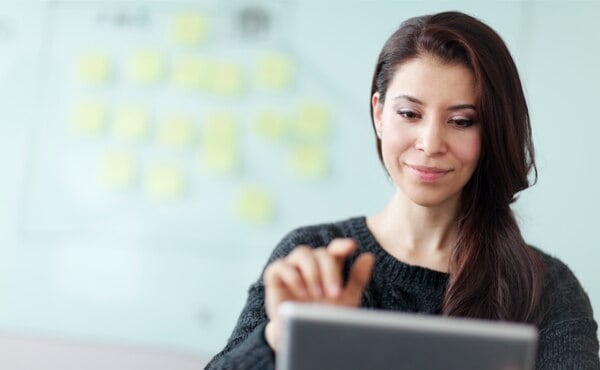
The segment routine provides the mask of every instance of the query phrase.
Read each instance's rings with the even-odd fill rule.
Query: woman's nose
[[[430,122],[422,122],[416,142],[416,148],[429,156],[444,153],[447,149],[443,125],[438,122],[428,121]]]

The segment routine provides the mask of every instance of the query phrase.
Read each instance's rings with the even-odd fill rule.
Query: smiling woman
[[[382,144],[382,156],[385,166],[394,182],[411,201],[422,206],[437,207],[450,203],[447,207],[456,209],[462,189],[471,177],[478,163],[481,146],[481,126],[477,120],[475,85],[473,73],[462,64],[449,64],[440,62],[434,56],[424,55],[408,61],[398,67],[385,95],[392,98],[384,101],[380,92],[374,92],[372,100],[374,122],[378,137]]]
[[[225,349],[214,358],[207,368],[272,368],[282,332],[278,306],[285,301],[325,302],[330,304],[529,323],[539,327],[540,339],[536,369],[599,369],[597,329],[588,297],[571,271],[560,261],[525,243],[510,206],[516,194],[530,185],[528,175],[536,170],[528,111],[517,69],[505,44],[495,31],[475,18],[458,12],[446,12],[407,20],[386,42],[376,63],[371,92],[371,114],[378,154],[397,191],[384,209],[373,215],[296,229],[286,236],[275,249],[261,278],[250,288],[247,303]]]

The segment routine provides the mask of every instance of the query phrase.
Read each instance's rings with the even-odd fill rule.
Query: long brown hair
[[[505,43],[495,31],[474,17],[458,12],[445,12],[410,19],[404,22],[397,31],[390,36],[379,55],[372,81],[371,96],[378,91],[383,104],[388,86],[398,66],[407,60],[427,55],[446,63],[460,63],[470,68],[476,80],[477,107],[482,129],[482,150],[477,168],[462,192],[458,223],[458,237],[450,258],[449,269],[450,276],[441,312],[446,315],[538,323],[542,318],[540,303],[543,284],[543,263],[540,256],[525,243],[510,206],[518,192],[530,186],[528,176],[533,170],[534,180],[537,178],[528,109],[516,66]],[[378,153],[382,163],[381,141],[375,134]]]

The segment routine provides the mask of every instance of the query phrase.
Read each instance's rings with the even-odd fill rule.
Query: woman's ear
[[[383,111],[383,104],[380,100],[380,96],[379,92],[375,92],[372,97],[372,107],[373,117],[372,117],[375,127],[378,136],[381,137],[382,127],[381,118]]]

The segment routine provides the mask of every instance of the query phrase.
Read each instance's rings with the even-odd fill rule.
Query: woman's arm
[[[207,366],[207,369],[235,368],[254,369],[270,369],[274,367],[275,354],[272,348],[277,348],[281,330],[277,307],[284,301],[298,301],[327,302],[333,304],[356,306],[360,303],[363,291],[370,277],[375,257],[370,253],[359,253],[351,268],[347,279],[343,279],[343,269],[349,256],[355,252],[358,246],[354,240],[342,237],[339,229],[316,227],[298,229],[289,234],[278,246],[273,253],[261,278],[250,288],[247,301],[236,326],[224,350],[217,354]]]
[[[591,305],[588,296],[570,269],[557,259],[546,257],[547,266],[545,288],[543,296],[545,314],[544,319],[540,327],[540,339],[536,369],[543,370],[581,369],[592,370],[600,370],[599,349],[597,331],[597,324],[594,319]]]
[[[265,339],[264,332],[265,327],[268,321],[265,310],[264,299],[264,287],[261,279],[250,287],[247,300],[232,334],[223,350],[215,356],[205,369],[270,369],[274,368],[274,353],[268,344]]]
[[[205,369],[274,369],[274,353],[266,340],[264,332],[268,319],[265,308],[265,289],[262,275],[249,289],[246,303],[239,317],[236,325],[224,349],[215,356]],[[266,264],[267,267],[274,261],[288,255],[294,247],[300,244],[318,245],[324,241],[318,231],[307,228],[299,228],[288,233],[275,248]]]

